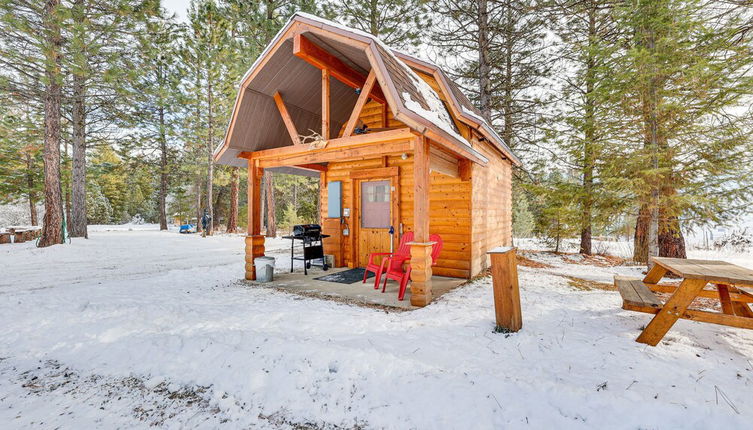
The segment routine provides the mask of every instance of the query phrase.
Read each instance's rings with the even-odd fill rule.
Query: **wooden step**
[[[661,301],[640,279],[621,276],[615,276],[614,282],[623,299],[623,309],[630,310],[635,310],[644,312],[659,309],[664,305]]]

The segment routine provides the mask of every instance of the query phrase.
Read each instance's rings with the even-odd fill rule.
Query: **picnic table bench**
[[[11,226],[6,229],[8,231],[0,233],[0,244],[7,243],[11,243],[9,238],[13,237],[13,243],[21,243],[35,239],[41,235],[41,227],[31,227]]]
[[[680,318],[741,328],[753,329],[753,312],[749,305],[753,300],[753,270],[722,261],[682,259],[657,257],[651,258],[654,264],[643,280],[621,276],[615,276],[615,284],[623,299],[623,309],[656,314],[636,340],[653,346],[657,345],[673,325]],[[698,297],[720,300],[722,313],[687,308]],[[668,272],[683,278],[679,286],[658,283]],[[670,293],[670,298],[663,304],[655,292]],[[712,289],[705,288],[708,284],[712,284]]]

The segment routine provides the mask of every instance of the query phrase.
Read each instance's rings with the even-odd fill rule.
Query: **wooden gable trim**
[[[285,105],[281,95],[279,92],[275,92],[274,96],[274,100],[280,113],[284,123],[294,145],[300,145],[301,143],[297,130],[293,122]]]
[[[367,78],[347,65],[341,60],[320,47],[301,34],[294,35],[294,43],[293,54],[314,66],[322,70],[328,70],[332,77],[355,89],[362,87]],[[381,103],[386,103],[385,97],[380,89],[376,89],[372,97],[377,101]]]
[[[376,79],[376,75],[372,69],[369,74],[354,107],[343,133],[343,137],[348,137],[352,135],[364,106],[368,100],[373,89]]]

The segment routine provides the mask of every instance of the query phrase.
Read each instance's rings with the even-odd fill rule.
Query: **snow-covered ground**
[[[160,231],[149,226],[91,227],[90,239],[45,249],[26,244],[0,246],[0,422],[3,428],[138,428],[157,425],[173,428],[474,428],[749,428],[753,411],[753,332],[680,320],[656,349],[633,341],[650,316],[622,310],[618,292],[574,287],[567,276],[609,283],[615,273],[639,274],[641,268],[593,264],[543,253],[524,254],[548,267],[520,267],[524,329],[516,334],[494,334],[492,295],[487,277],[449,293],[426,308],[409,312],[389,312],[297,296],[242,283],[243,237],[237,236],[202,237]],[[284,271],[285,241],[275,240],[267,244]],[[737,255],[736,262],[753,267],[752,255]]]

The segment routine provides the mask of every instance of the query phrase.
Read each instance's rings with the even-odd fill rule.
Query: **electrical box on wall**
[[[330,218],[338,218],[342,216],[341,212],[342,206],[342,181],[332,181],[327,184],[327,202],[328,200],[327,217]]]

